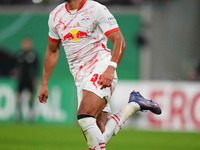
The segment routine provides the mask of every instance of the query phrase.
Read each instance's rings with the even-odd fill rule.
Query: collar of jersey
[[[82,9],[85,4],[87,0],[83,0],[83,1],[81,5],[76,11],[77,12]],[[65,5],[66,10],[70,15],[71,13],[67,8],[67,2]]]

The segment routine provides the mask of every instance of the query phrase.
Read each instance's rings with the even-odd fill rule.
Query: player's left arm
[[[107,35],[107,37],[113,44],[114,45],[113,48],[111,61],[117,63],[118,66],[123,56],[126,46],[126,44],[123,36],[120,30],[117,31],[113,32]],[[115,70],[117,68],[113,67],[115,66],[109,65],[108,66],[104,73],[102,74],[100,83],[101,85],[101,89],[108,87],[110,87],[114,78]]]
[[[118,66],[119,64],[120,63],[124,53],[126,46],[126,44],[123,36],[120,30],[119,30],[117,31],[116,31],[107,35],[108,38],[114,45],[112,53],[112,56],[111,61],[116,62]]]

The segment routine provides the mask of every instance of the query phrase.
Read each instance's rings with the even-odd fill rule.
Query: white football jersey
[[[71,72],[74,77],[75,81],[80,79],[87,75],[89,75],[95,67],[95,63],[102,60],[106,57],[111,57],[111,50],[107,48],[107,35],[115,31],[119,30],[118,24],[113,16],[106,7],[98,3],[99,2],[91,1],[83,0],[83,1],[79,9],[75,10],[67,10],[67,3],[63,3],[58,6],[50,13],[49,20],[48,25],[49,23],[49,40],[60,42],[61,41],[64,48],[70,69]]]

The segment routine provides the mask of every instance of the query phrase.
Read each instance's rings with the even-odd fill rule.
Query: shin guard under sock
[[[104,137],[103,136],[101,132],[96,123],[96,119],[93,117],[82,117],[78,116],[78,122],[86,138],[88,147],[89,147],[89,150],[106,150]]]

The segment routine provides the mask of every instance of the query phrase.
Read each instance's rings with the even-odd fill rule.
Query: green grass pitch
[[[0,124],[0,150],[88,150],[85,140],[78,126],[48,125],[12,124]],[[200,132],[166,132],[148,131],[129,129],[123,129],[107,143],[107,150],[200,150]]]

